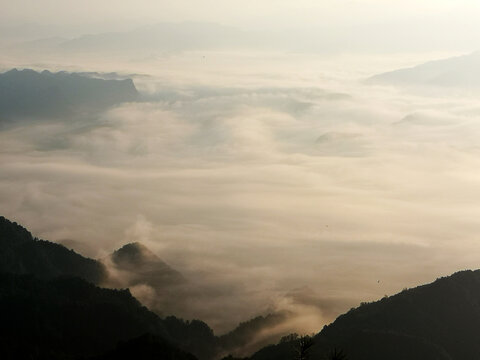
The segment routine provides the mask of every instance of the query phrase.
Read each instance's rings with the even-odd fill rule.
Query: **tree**
[[[296,333],[291,333],[291,334],[284,336],[280,339],[280,343],[287,343],[292,342],[298,339],[299,337],[300,336]]]
[[[307,360],[309,357],[309,355],[311,348],[314,344],[313,338],[311,336],[307,335],[303,335],[298,338],[295,349],[296,353],[296,360]]]

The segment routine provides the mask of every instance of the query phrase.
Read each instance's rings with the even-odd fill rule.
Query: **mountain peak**
[[[123,246],[117,250],[112,253],[112,259],[116,264],[126,262],[137,265],[147,262],[156,261],[162,262],[157,255],[156,255],[144,245],[138,242],[132,242],[134,243],[129,243]]]
[[[173,284],[178,284],[186,281],[181,274],[166,263],[144,245],[138,242],[133,242],[125,245],[115,251],[109,256],[109,260],[116,271],[127,271],[130,275],[121,279],[114,279],[122,284],[115,284],[128,287],[140,284],[146,284],[155,288],[164,288]]]

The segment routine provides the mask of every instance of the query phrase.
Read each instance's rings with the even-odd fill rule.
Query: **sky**
[[[67,2],[59,0],[22,0],[16,1],[2,0],[2,20],[21,22],[30,21],[44,23],[88,22],[95,21],[150,19],[154,21],[203,21],[220,22],[233,25],[250,24],[281,27],[336,25],[340,26],[378,22],[388,22],[407,18],[440,19],[453,14],[461,15],[468,19],[473,18],[479,7],[475,1],[465,0],[425,0],[421,1],[373,0],[356,1],[352,0],[325,0],[321,1],[303,0],[296,1],[282,0],[268,0],[258,1],[248,0],[241,2],[230,0],[222,1],[204,0],[199,7],[198,2],[182,0],[173,2],[146,0],[133,1],[129,0],[119,2],[110,0],[74,2]]]
[[[24,225],[40,238],[71,244],[85,255],[101,259],[127,242],[140,241],[198,286],[195,297],[166,310],[185,318],[201,318],[221,333],[254,316],[285,309],[298,315],[291,328],[300,332],[314,332],[353,306],[401,291],[462,269],[478,267],[480,196],[478,189],[480,114],[477,88],[423,88],[368,84],[365,80],[375,74],[480,49],[479,2],[463,0],[405,1],[285,1],[190,1],[0,1],[1,40],[10,37],[21,44],[0,52],[0,69],[21,68],[112,73],[133,79],[143,101],[121,104],[83,119],[57,118],[28,122],[0,130],[0,214]],[[264,39],[288,37],[287,47],[236,49],[223,45],[216,48],[137,48],[138,39],[128,33],[115,37],[106,34],[77,41],[55,40],[47,48],[27,46],[21,41],[49,36],[73,38],[88,33],[124,31],[141,28],[149,35],[150,25],[160,22],[180,23],[180,29],[190,29],[184,21],[222,24],[265,35]],[[142,287],[132,291],[149,305],[156,291]],[[111,39],[126,47],[109,48]],[[475,56],[471,68],[478,68]]]
[[[311,1],[268,0],[258,1],[247,0],[241,2],[230,0],[223,1],[203,0],[200,7],[197,1],[152,1],[148,0],[132,1],[95,1],[69,2],[57,0],[22,0],[16,1],[2,0],[0,4],[2,8],[0,19],[3,26],[13,26],[20,29],[28,24],[35,24],[56,29],[47,35],[66,36],[76,36],[86,33],[127,30],[140,26],[162,22],[211,22],[234,26],[246,30],[276,31],[294,33],[305,38],[311,38],[311,41],[328,33],[332,40],[344,41],[345,36],[352,42],[364,42],[369,38],[375,43],[373,49],[378,52],[385,51],[407,51],[404,42],[408,42],[413,50],[426,49],[447,51],[456,50],[472,51],[477,48],[480,42],[477,34],[480,30],[477,19],[480,14],[480,6],[478,2],[467,0],[406,1],[388,0],[333,0]],[[372,48],[362,49],[371,52]],[[400,43],[397,49],[394,43]]]

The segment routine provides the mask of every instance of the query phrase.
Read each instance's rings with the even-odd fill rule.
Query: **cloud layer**
[[[337,81],[338,73],[325,72],[312,78],[272,60],[263,76],[240,66],[232,73],[230,61],[219,67],[215,76],[186,56],[177,68],[149,73],[156,63],[136,63],[127,65],[152,76],[136,79],[145,101],[121,105],[84,122],[53,121],[20,126],[0,132],[0,208],[4,215],[24,224],[40,237],[73,245],[88,255],[102,258],[126,242],[141,241],[197,285],[194,296],[185,297],[184,303],[169,308],[180,316],[202,318],[221,333],[250,317],[271,311],[288,310],[300,315],[291,327],[306,332],[318,330],[335,316],[362,301],[378,298],[466,267],[476,267],[479,200],[478,184],[480,113],[475,97],[451,94],[406,94],[392,89],[362,85],[351,81]],[[156,299],[150,288],[139,286],[132,291],[147,301]]]

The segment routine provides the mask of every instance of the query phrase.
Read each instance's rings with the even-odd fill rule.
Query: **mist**
[[[457,89],[408,90],[386,85],[371,85],[363,81],[370,75],[431,59],[435,55],[423,53],[400,57],[328,56],[274,52],[203,51],[160,55],[153,58],[114,62],[88,56],[62,63],[62,57],[43,57],[43,64],[33,64],[28,57],[10,58],[2,64],[6,68],[11,62],[37,69],[106,72],[131,77],[140,93],[140,99],[91,114],[87,121],[58,118],[19,124],[0,132],[0,207],[4,215],[27,226],[36,236],[68,245],[85,255],[102,259],[122,245],[137,241],[144,244],[195,285],[173,290],[171,298],[159,298],[154,289],[141,284],[130,291],[148,306],[162,305],[163,313],[204,320],[220,334],[254,316],[280,312],[288,313],[288,322],[271,331],[307,333],[317,331],[343,312],[363,301],[373,300],[463,268],[476,267],[478,194],[477,185],[479,114],[476,91]]]

